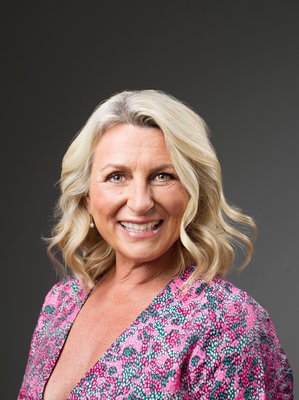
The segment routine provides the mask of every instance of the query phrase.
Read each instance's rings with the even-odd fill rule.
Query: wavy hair
[[[90,216],[86,203],[95,148],[104,131],[118,124],[131,124],[142,127],[158,127],[163,132],[167,148],[174,167],[181,182],[189,194],[189,201],[181,222],[180,237],[177,242],[178,258],[177,268],[173,271],[175,276],[182,272],[186,266],[194,262],[195,268],[187,283],[190,284],[199,276],[207,282],[218,276],[223,276],[231,269],[239,249],[243,249],[243,260],[240,267],[245,267],[252,258],[256,227],[253,219],[234,206],[228,204],[223,194],[221,170],[216,154],[210,141],[207,127],[201,117],[185,104],[162,91],[149,90],[125,91],[113,96],[98,106],[88,120],[86,124],[70,145],[63,159],[60,183],[61,193],[56,209],[56,224],[49,239],[48,255],[58,263],[54,249],[60,250],[65,266],[64,271],[71,270],[81,281],[85,287],[92,287],[97,281],[115,262],[115,253],[96,229],[90,229]]]

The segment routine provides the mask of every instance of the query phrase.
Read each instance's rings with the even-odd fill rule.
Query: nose
[[[154,202],[150,185],[146,183],[136,182],[132,181],[128,190],[127,205],[130,210],[136,215],[142,215],[146,214],[149,210],[153,208]]]

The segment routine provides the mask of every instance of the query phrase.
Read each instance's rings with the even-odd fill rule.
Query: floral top
[[[245,292],[237,288],[230,282],[222,278],[215,278],[209,285],[198,279],[185,294],[179,290],[182,284],[189,276],[193,267],[189,267],[182,275],[173,279],[154,299],[151,303],[119,337],[77,384],[68,397],[69,400],[90,399],[126,399],[130,400],[187,399],[292,399],[292,373],[285,354],[281,347],[273,325],[266,311]],[[18,399],[34,400],[42,399],[44,389],[64,344],[73,322],[89,294],[83,290],[78,280],[69,278],[56,284],[47,295],[33,336],[27,367]]]

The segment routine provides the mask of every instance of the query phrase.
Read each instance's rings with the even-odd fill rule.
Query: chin
[[[158,262],[163,259],[165,263],[169,264],[169,263],[174,256],[173,252],[174,248],[172,245],[170,248],[163,250],[157,251],[153,251],[152,247],[144,249],[139,248],[134,251],[130,252],[120,252],[116,251],[116,255],[118,253],[120,261],[122,259],[132,263],[139,264],[147,263]]]

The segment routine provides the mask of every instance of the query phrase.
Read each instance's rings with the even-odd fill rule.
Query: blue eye
[[[119,173],[114,173],[110,175],[109,175],[107,179],[107,181],[109,181],[115,183],[120,183],[124,182],[125,178],[123,174]]]

